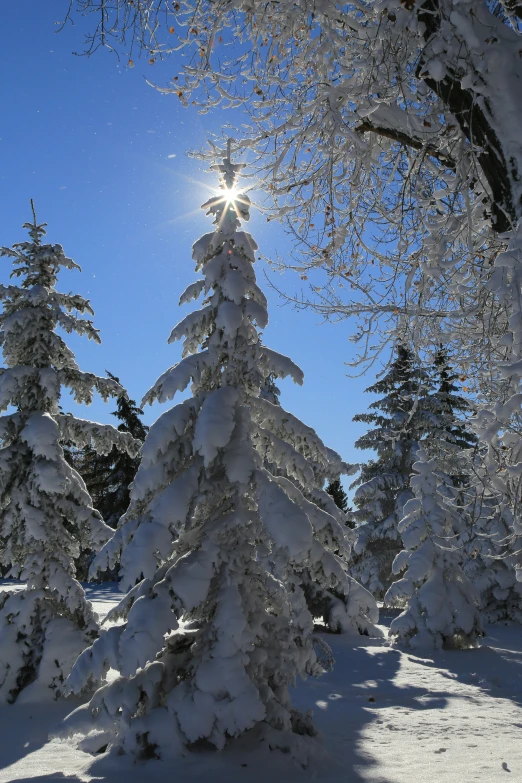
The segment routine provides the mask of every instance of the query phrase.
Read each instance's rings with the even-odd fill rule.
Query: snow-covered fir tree
[[[326,317],[357,318],[357,362],[369,365],[392,334],[414,333],[416,350],[431,352],[442,342],[450,347],[461,373],[470,376],[480,405],[474,427],[481,442],[489,444],[489,472],[503,477],[506,495],[520,499],[520,460],[520,396],[522,388],[522,152],[518,130],[522,121],[520,37],[522,26],[522,4],[517,0],[440,0],[429,2],[314,3],[312,16],[309,2],[267,4],[258,0],[170,3],[166,0],[145,0],[134,14],[135,0],[114,0],[110,10],[98,0],[78,0],[76,8],[96,12],[92,33],[87,38],[89,52],[108,42],[125,46],[129,40],[154,56],[188,48],[205,67],[195,67],[192,58],[169,88],[186,107],[198,102],[203,110],[248,102],[251,121],[244,129],[243,145],[254,151],[260,177],[270,184],[275,216],[283,218],[299,241],[300,257],[285,264],[304,273],[313,269],[314,287],[304,302]],[[514,533],[522,533],[519,513],[514,513]],[[171,33],[179,35],[178,46],[172,46]],[[319,265],[324,273],[322,282],[316,278]],[[361,299],[351,294],[356,282]],[[398,314],[394,330],[389,314]]]
[[[433,365],[433,381],[436,388],[426,401],[426,405],[437,418],[433,423],[434,427],[425,445],[428,456],[437,458],[438,465],[451,477],[454,485],[463,487],[470,484],[470,474],[464,467],[469,460],[464,453],[476,448],[477,438],[470,430],[466,418],[472,414],[472,408],[469,400],[463,397],[457,384],[458,375],[451,368],[446,351],[441,347],[435,354]],[[465,383],[467,377],[463,376],[460,380]]]
[[[373,428],[355,442],[358,449],[373,449],[378,457],[362,465],[360,474],[352,486],[358,486],[354,496],[355,509],[351,516],[356,524],[353,562],[350,573],[381,600],[393,580],[392,563],[402,547],[398,526],[406,501],[411,497],[410,476],[420,442],[433,429],[437,421],[427,401],[432,386],[428,373],[415,365],[414,354],[400,343],[396,349],[396,356],[385,376],[365,391],[373,394],[384,395],[369,405],[369,412],[356,415],[354,421],[372,424]]]
[[[483,618],[488,624],[506,620],[522,623],[522,581],[517,580],[517,569],[522,549],[522,535],[516,534],[512,511],[508,499],[493,490],[488,476],[480,463],[475,472],[476,483],[469,487],[465,494],[468,498],[469,515],[472,521],[463,535],[464,555],[463,569],[475,586],[480,596],[480,609]]]
[[[333,450],[325,448],[327,459],[313,465],[313,482],[309,473],[306,482],[299,481],[294,472],[286,470],[285,461],[272,462],[267,456],[272,452],[266,446],[266,442],[257,440],[256,444],[265,460],[266,466],[272,473],[280,475],[297,483],[301,492],[311,499],[318,505],[344,523],[348,524],[345,516],[348,510],[348,499],[340,480],[340,472],[349,475],[357,471],[358,465],[348,465],[342,462],[338,454]],[[260,398],[279,406],[280,389],[276,386],[274,373],[270,373],[263,382],[259,394]],[[338,513],[332,504],[332,500],[337,508],[341,511],[342,515]]]
[[[325,458],[320,462],[311,463],[312,470],[305,474],[305,480],[293,470],[287,470],[285,460],[277,459],[273,449],[271,439],[254,439],[254,444],[261,454],[264,466],[272,475],[281,477],[295,484],[300,492],[307,498],[332,515],[341,523],[350,526],[347,520],[346,510],[343,506],[343,490],[339,477],[340,471],[349,474],[354,473],[358,466],[349,466],[341,462],[338,454],[332,450],[325,448]],[[337,595],[334,590],[324,590],[316,580],[311,579],[305,570],[302,574],[304,592],[308,607],[314,617],[322,619],[330,631],[342,632],[344,627],[337,617],[336,609],[343,595]],[[274,373],[270,373],[265,379],[260,389],[260,398],[280,407],[280,391],[275,382]],[[351,539],[348,534],[340,549],[333,540],[333,550],[346,561],[348,557],[348,549],[351,549]],[[347,499],[344,494],[344,506]],[[328,484],[323,492],[325,482]]]
[[[73,355],[56,329],[83,335],[100,342],[91,320],[80,318],[78,314],[94,314],[87,300],[78,295],[60,293],[54,288],[60,268],[80,269],[72,260],[66,257],[60,244],[44,244],[45,224],[38,224],[33,209],[33,222],[25,224],[31,240],[1,250],[1,254],[12,259],[14,268],[11,276],[22,279],[18,285],[0,286],[3,311],[0,316],[1,338],[5,367],[0,370],[0,410],[15,409],[0,418],[0,563],[9,570],[7,575],[27,582],[24,589],[0,593],[0,701],[12,702],[27,685],[26,697],[58,694],[77,656],[94,640],[98,622],[75,575],[74,562],[84,548],[98,550],[112,534],[93,505],[81,477],[64,459],[63,443],[70,441],[81,447],[88,443],[102,451],[109,451],[115,444],[135,454],[134,438],[111,427],[59,414],[61,387],[68,388],[77,402],[90,403],[95,389],[105,399],[122,391],[116,383],[79,370]]]
[[[404,576],[392,584],[385,596],[385,604],[396,605],[408,602],[406,608],[391,624],[390,635],[397,643],[416,649],[439,649],[444,646],[459,647],[476,646],[478,638],[483,634],[478,608],[478,594],[460,566],[459,540],[463,525],[459,508],[454,504],[455,492],[451,478],[438,470],[436,460],[428,458],[423,448],[418,448],[418,458],[413,467],[415,472],[411,478],[411,486],[414,496],[406,504],[399,528],[405,548],[396,558],[393,565],[395,575],[406,569]]]
[[[139,465],[139,457],[135,457],[114,447],[109,454],[99,454],[89,446],[73,456],[74,465],[81,475],[92,498],[94,507],[100,512],[107,525],[116,528],[119,519],[127,510],[130,500],[130,485],[134,479]],[[117,428],[120,432],[128,432],[138,441],[144,442],[148,427],[142,423],[143,410],[123,392],[117,399],[117,410],[111,413],[121,422]],[[109,378],[119,384],[120,379],[107,371]]]
[[[69,444],[64,449],[66,459],[80,474],[92,499],[94,508],[98,510],[107,525],[115,529],[120,518],[128,508],[130,500],[130,485],[134,479],[139,465],[139,456],[131,455],[114,446],[109,454],[99,453],[90,444],[79,450]],[[128,432],[138,441],[142,443],[148,430],[141,420],[143,412],[127,395],[122,389],[117,401],[117,410],[111,413],[121,421],[117,429],[121,432]],[[77,578],[82,581],[86,581],[95,552],[86,549],[75,562]],[[113,580],[117,578],[117,568],[99,576],[103,579]],[[119,384],[119,378],[106,371],[109,378]]]
[[[355,632],[371,632],[378,613],[372,596],[347,575],[341,554],[345,548],[344,529],[332,500],[315,485],[333,459],[314,431],[259,393],[269,376],[291,376],[300,384],[303,374],[291,360],[263,346],[259,332],[267,323],[266,299],[256,282],[254,267],[256,244],[249,234],[239,230],[240,220],[249,218],[249,198],[233,190],[241,165],[231,163],[229,155],[216,167],[222,175],[221,193],[204,204],[217,228],[194,243],[192,254],[201,277],[186,289],[181,304],[204,295],[203,307],[185,317],[172,331],[169,342],[183,339],[183,359],[164,373],[145,396],[144,403],[169,400],[191,383],[192,396],[166,412],[151,426],[142,449],[142,461],[132,488],[131,505],[113,538],[95,560],[95,568],[106,568],[121,558],[122,588],[131,590],[109,617],[121,623],[109,628],[78,660],[69,679],[68,692],[78,692],[103,679],[110,666],[119,672],[119,677],[98,689],[89,703],[68,717],[64,731],[86,733],[98,729],[92,748],[106,744],[145,757],[175,754],[203,739],[221,749],[228,740],[253,727],[273,746],[293,747],[314,731],[309,718],[293,709],[288,690],[297,678],[320,673],[312,638],[314,619],[306,605],[303,584],[313,583],[332,596],[331,622]],[[306,485],[330,502],[328,514],[301,491]],[[282,467],[293,480],[270,472],[269,463]]]

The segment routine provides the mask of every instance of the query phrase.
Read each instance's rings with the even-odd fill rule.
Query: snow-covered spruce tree
[[[13,277],[22,278],[19,285],[0,286],[3,309],[0,321],[5,368],[0,369],[0,411],[13,407],[15,411],[0,417],[0,563],[9,568],[8,575],[26,581],[25,590],[0,592],[0,702],[14,702],[21,690],[33,683],[26,696],[57,695],[77,656],[93,641],[97,632],[96,618],[75,575],[74,563],[83,548],[99,550],[112,533],[93,506],[80,475],[65,461],[62,444],[69,441],[81,446],[91,442],[93,447],[107,452],[116,444],[134,454],[134,438],[109,427],[59,414],[60,387],[68,387],[76,401],[90,403],[94,388],[106,399],[122,390],[116,382],[79,371],[73,355],[55,328],[84,335],[99,342],[98,333],[90,320],[79,318],[77,314],[92,313],[89,302],[79,295],[61,294],[54,288],[59,270],[80,268],[64,255],[61,245],[42,244],[45,227],[34,222],[25,224],[31,239],[0,251],[14,261]]]
[[[134,0],[114,0],[110,8],[97,0],[76,0],[77,9],[97,15],[87,47],[132,45],[150,55],[178,52],[181,45],[191,52],[182,77],[167,88],[186,106],[200,102],[204,109],[248,103],[251,120],[244,141],[258,159],[258,169],[274,197],[274,211],[300,239],[301,258],[288,264],[301,273],[314,269],[314,286],[308,303],[323,315],[358,319],[359,361],[371,363],[393,331],[401,337],[406,323],[417,347],[433,351],[444,335],[459,370],[469,375],[480,404],[474,433],[489,447],[489,472],[504,479],[503,495],[511,497],[515,534],[522,534],[518,507],[522,492],[520,413],[522,366],[522,150],[519,131],[522,121],[520,37],[522,26],[522,3],[514,0],[438,0],[344,3],[322,0],[287,3],[256,0],[217,0],[213,2],[142,0],[138,14]],[[317,266],[324,270],[324,286],[317,296]]]
[[[348,499],[340,480],[341,473],[348,475],[355,473],[358,469],[358,465],[348,465],[342,462],[338,454],[334,451],[325,447],[325,451],[320,462],[310,462],[313,467],[313,479],[312,473],[308,473],[304,482],[298,478],[294,471],[287,471],[285,460],[271,462],[268,456],[273,450],[267,442],[257,439],[256,444],[265,460],[266,466],[273,474],[281,475],[297,484],[302,493],[341,522],[347,524],[346,515],[348,508]],[[264,381],[260,389],[260,398],[280,407],[280,391],[275,382],[275,373],[270,373]],[[304,453],[309,459],[311,455]],[[298,445],[299,451],[303,449]]]
[[[310,463],[311,470],[301,473],[287,469],[287,462],[274,451],[272,438],[261,437],[253,441],[263,460],[263,466],[273,475],[294,483],[303,495],[336,518],[338,522],[349,527],[346,511],[342,506],[343,501],[342,490],[339,477],[340,473],[351,474],[357,470],[359,466],[350,466],[341,462],[339,455],[330,449],[325,448],[321,462],[310,460],[310,453],[304,452]],[[301,573],[307,605],[314,618],[321,618],[330,631],[339,632],[345,631],[345,626],[338,616],[336,608],[341,607],[341,619],[343,612],[343,597],[331,589],[325,590],[306,570]],[[280,407],[279,395],[280,391],[275,382],[274,373],[270,373],[265,379],[260,389],[259,398]],[[332,550],[346,561],[350,558],[348,551],[352,547],[349,529],[341,547],[335,539],[331,541]],[[331,487],[337,494],[335,498],[332,494]],[[303,451],[298,445],[298,450]],[[324,490],[325,481],[327,485]]]
[[[113,529],[117,526],[118,521],[128,508],[130,500],[130,485],[134,479],[139,465],[139,456],[132,455],[114,446],[108,454],[97,452],[90,444],[81,449],[66,447],[65,455],[68,462],[78,471],[85,483],[95,509],[99,511],[106,524]],[[142,443],[148,430],[141,420],[143,412],[127,395],[122,389],[117,401],[117,410],[112,412],[121,422],[118,426],[119,432],[128,432],[138,441]],[[75,563],[77,576],[82,581],[87,581],[89,569],[95,553],[85,549]],[[117,578],[117,568],[99,577],[111,580]],[[119,378],[106,371],[109,378],[119,384]]]
[[[522,583],[516,579],[516,569],[519,562],[522,548],[522,536],[513,533],[514,527],[512,513],[506,498],[498,492],[493,491],[492,484],[483,466],[478,461],[479,453],[475,457],[476,466],[474,475],[475,481],[464,493],[468,500],[468,512],[472,522],[468,527],[463,537],[463,570],[475,586],[480,596],[480,610],[483,618],[488,624],[506,620],[522,623]]]
[[[191,382],[192,396],[166,412],[151,426],[142,449],[142,461],[131,491],[131,505],[114,536],[98,556],[93,567],[105,568],[121,558],[123,589],[132,589],[110,616],[124,621],[109,629],[78,660],[68,681],[68,691],[76,693],[103,679],[109,667],[119,670],[119,678],[97,689],[90,702],[69,716],[63,730],[71,734],[102,730],[94,739],[96,748],[107,743],[143,757],[169,755],[204,739],[220,749],[228,740],[253,727],[273,746],[292,747],[300,734],[314,733],[309,718],[292,709],[288,689],[297,678],[320,673],[312,641],[313,619],[306,605],[302,583],[306,578],[344,598],[335,604],[336,621],[347,629],[368,633],[378,615],[372,596],[346,574],[343,560],[330,550],[344,548],[344,528],[338,520],[307,498],[293,481],[269,472],[267,461],[281,465],[303,485],[314,484],[315,472],[332,458],[315,433],[282,408],[259,396],[268,375],[291,376],[301,384],[303,374],[290,360],[261,345],[258,329],[267,324],[266,299],[256,283],[253,266],[256,244],[250,235],[239,230],[239,218],[249,217],[249,199],[233,190],[240,166],[226,157],[216,168],[221,172],[223,192],[203,205],[214,218],[215,232],[205,235],[192,246],[197,271],[202,275],[181,297],[182,304],[205,294],[203,307],[184,318],[172,331],[169,342],[184,338],[182,361],[165,372],[147,394],[143,402],[167,401]]]
[[[77,469],[84,480],[94,506],[101,514],[106,524],[113,528],[117,526],[118,521],[128,508],[130,500],[130,485],[134,479],[139,465],[139,457],[132,456],[114,447],[109,454],[98,454],[92,447],[87,447],[74,457]],[[123,392],[117,399],[117,410],[111,413],[121,421],[117,429],[121,432],[129,432],[135,440],[144,441],[148,428],[142,421],[143,411]],[[109,378],[119,384],[119,378],[106,371]]]
[[[308,463],[308,469],[296,471],[280,453],[277,443],[279,438],[286,439],[285,431],[281,431],[280,422],[271,419],[263,422],[263,428],[254,439],[254,445],[262,457],[263,465],[273,477],[277,477],[286,482],[287,490],[290,491],[290,483],[294,484],[300,494],[336,519],[342,526],[347,526],[344,537],[340,539],[335,536],[325,543],[331,552],[339,556],[345,564],[350,558],[352,541],[346,513],[338,504],[327,488],[337,481],[341,485],[338,477],[342,474],[350,475],[358,471],[358,465],[348,465],[342,461],[337,453],[321,444],[322,448],[320,460],[300,444],[294,444],[299,452],[303,454]],[[346,624],[343,591],[339,592],[332,586],[325,588],[323,581],[315,579],[309,569],[305,567],[300,573],[307,606],[313,617],[322,620],[330,632],[341,633],[351,628],[352,622]],[[279,390],[275,385],[273,372],[264,382],[260,390],[260,398],[280,407]],[[310,437],[317,438],[314,432],[310,430]],[[358,631],[367,632],[361,625]]]
[[[360,474],[352,486],[358,486],[354,496],[355,511],[351,515],[356,524],[353,562],[350,573],[381,600],[393,580],[392,563],[402,548],[398,527],[406,501],[411,497],[410,478],[420,441],[433,431],[437,420],[426,401],[432,386],[427,372],[415,365],[413,353],[403,345],[397,345],[395,358],[385,376],[365,391],[384,396],[369,405],[369,412],[355,416],[354,421],[372,424],[374,428],[357,440],[355,446],[361,449],[374,449],[378,457],[362,465]]]
[[[451,478],[438,471],[436,459],[429,460],[423,448],[418,449],[418,458],[413,467],[415,472],[411,478],[411,486],[414,496],[405,505],[405,514],[399,524],[399,530],[406,548],[394,559],[393,570],[397,574],[406,569],[404,576],[392,584],[385,596],[385,604],[395,605],[407,602],[407,607],[391,624],[390,635],[395,642],[417,649],[439,649],[443,646],[458,647],[475,647],[482,631],[478,608],[478,594],[460,566],[460,556],[457,547],[462,526],[459,510],[452,502],[455,493]]]
[[[435,354],[432,373],[433,381],[437,388],[429,397],[426,403],[432,413],[437,417],[436,428],[426,442],[426,450],[429,457],[436,457],[438,466],[451,476],[454,485],[463,487],[470,484],[470,474],[462,469],[468,461],[463,453],[474,449],[477,444],[477,438],[471,431],[465,417],[471,415],[472,408],[469,401],[461,395],[457,383],[458,375],[451,369],[446,351],[441,347]],[[466,381],[465,375],[461,380]]]

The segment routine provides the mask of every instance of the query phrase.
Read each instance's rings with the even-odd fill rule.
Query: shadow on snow
[[[468,650],[443,650],[437,652],[436,660],[411,658],[417,663],[430,667],[436,667],[442,676],[463,684],[475,686],[492,697],[510,700],[519,706],[522,706],[522,652],[520,642],[522,630],[520,625],[501,623],[487,627],[487,634],[479,648]]]
[[[393,708],[399,706],[412,712],[442,709],[457,695],[449,684],[448,690],[433,690],[434,681],[428,670],[435,666],[445,678],[474,684],[496,696],[522,701],[522,654],[515,641],[520,628],[513,626],[513,644],[505,645],[511,636],[502,633],[503,647],[496,646],[495,628],[491,627],[485,646],[476,651],[437,651],[435,661],[408,655],[408,659],[426,668],[426,686],[417,677],[415,686],[397,675],[406,658],[403,652],[386,646],[383,641],[345,635],[325,635],[336,660],[333,672],[297,685],[292,694],[294,705],[301,710],[312,710],[323,752],[305,770],[280,751],[271,752],[264,746],[259,746],[248,733],[221,752],[192,752],[183,758],[135,763],[128,757],[109,753],[94,757],[72,750],[70,743],[64,746],[64,762],[58,771],[34,776],[26,773],[25,762],[19,772],[25,777],[0,777],[0,781],[16,780],[20,783],[57,783],[66,779],[73,783],[92,778],[105,783],[119,783],[123,779],[132,779],[133,783],[170,783],[174,774],[179,780],[203,783],[266,783],[267,778],[286,783],[307,783],[311,781],[334,783],[392,783],[377,755],[384,759],[387,753],[371,754],[380,745],[394,747]],[[8,766],[39,750],[44,755],[48,736],[59,724],[62,718],[78,705],[77,699],[34,705],[18,704],[1,708],[0,720],[3,736],[2,767]],[[88,585],[89,598],[112,603],[120,598],[114,584]],[[38,753],[28,767],[38,768],[40,759]],[[74,754],[74,768],[67,769],[67,758]],[[86,774],[76,772],[81,765]],[[371,743],[366,737],[371,728]],[[383,621],[389,619],[384,611]]]

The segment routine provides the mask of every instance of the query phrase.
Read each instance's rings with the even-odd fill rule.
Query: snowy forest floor
[[[469,651],[442,651],[424,658],[389,647],[382,640],[326,635],[336,660],[333,672],[300,684],[293,693],[294,703],[301,709],[312,709],[324,754],[304,770],[283,753],[253,748],[248,737],[221,753],[201,752],[175,762],[150,761],[134,764],[126,757],[103,754],[94,757],[78,750],[72,740],[49,740],[49,734],[80,701],[72,699],[44,704],[18,704],[0,707],[0,782],[23,781],[45,783],[60,781],[162,783],[173,780],[203,783],[309,783],[453,783],[522,781],[522,627],[502,624],[488,627],[488,635],[479,649]],[[103,616],[121,596],[114,584],[87,587],[97,611]],[[386,631],[394,613],[382,611],[381,626]]]

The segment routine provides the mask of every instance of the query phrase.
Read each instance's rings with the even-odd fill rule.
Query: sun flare
[[[239,196],[239,192],[237,188],[233,187],[234,188],[226,188],[224,192],[224,196],[226,200],[227,204],[233,203],[237,200]]]

